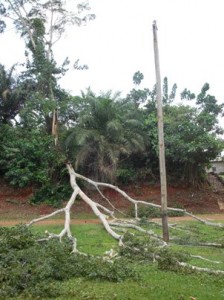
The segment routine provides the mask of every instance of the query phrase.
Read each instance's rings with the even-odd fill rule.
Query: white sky
[[[177,83],[179,94],[185,87],[197,93],[206,81],[211,85],[210,93],[215,95],[221,104],[224,98],[224,16],[224,0],[218,0],[97,0],[90,0],[91,12],[96,14],[96,19],[83,27],[70,27],[65,36],[55,47],[56,59],[61,63],[67,55],[73,64],[79,57],[80,63],[88,64],[90,70],[84,71],[71,70],[61,81],[61,86],[75,94],[89,86],[96,92],[109,90],[122,91],[124,95],[133,88],[132,78],[134,73],[139,70],[145,75],[141,88],[147,87],[151,88],[155,82],[152,24],[153,20],[157,20],[160,55],[161,74],[162,78],[167,76],[170,84]],[[17,61],[24,62],[24,51],[23,42],[11,29],[4,34],[0,36],[0,62],[8,67]]]

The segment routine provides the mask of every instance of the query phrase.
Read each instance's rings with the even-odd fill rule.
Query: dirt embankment
[[[32,188],[20,189],[15,189],[9,186],[4,182],[0,180],[0,225],[6,225],[6,221],[12,225],[16,223],[25,222],[37,217],[53,212],[56,208],[45,204],[33,205],[29,202],[32,197]],[[221,214],[220,218],[224,218],[223,211],[218,204],[224,200],[224,194],[215,193],[210,188],[204,189],[197,189],[181,187],[174,187],[170,186],[168,189],[168,206],[173,207],[184,208],[191,212],[198,214]],[[142,200],[158,204],[160,203],[160,186],[158,185],[150,186],[149,184],[145,183],[141,184],[123,187],[126,192],[135,199]],[[126,211],[131,207],[131,204],[115,191],[104,188],[103,192],[106,197],[110,199],[114,206]],[[80,219],[84,215],[91,215],[91,210],[82,200],[77,200],[72,210],[73,223],[80,222],[76,216]],[[87,191],[88,195],[93,199],[106,206],[105,202],[95,191]],[[57,219],[53,220],[47,220],[46,223],[53,222],[63,223],[63,219]],[[97,221],[88,216],[89,217],[81,222],[97,222]],[[215,218],[215,216],[211,216],[207,218]]]

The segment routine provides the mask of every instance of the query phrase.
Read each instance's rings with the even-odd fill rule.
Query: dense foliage
[[[7,125],[0,127],[0,169],[6,180],[12,185],[16,187],[21,187],[32,186],[34,193],[33,202],[39,202],[44,201],[48,203],[53,203],[54,205],[58,205],[70,195],[70,189],[67,172],[65,165],[64,156],[55,148],[52,137],[39,129],[34,129],[30,130],[22,127],[14,127]]]
[[[9,297],[16,296],[22,293],[25,296],[30,296],[42,298],[46,297],[53,298],[60,295],[60,291],[57,285],[57,281],[65,281],[72,277],[83,277],[91,279],[98,279],[116,282],[121,281],[127,278],[136,278],[137,274],[129,265],[125,259],[112,263],[93,256],[87,256],[71,253],[72,248],[68,241],[59,244],[57,240],[37,242],[38,236],[34,234],[25,226],[19,226],[10,228],[2,227],[0,230],[0,287],[0,297],[5,299]]]
[[[1,173],[11,184],[21,187],[33,185],[37,192],[36,201],[48,200],[56,203],[66,197],[63,186],[67,180],[64,162],[70,160],[79,172],[98,180],[126,184],[140,180],[157,181],[159,177],[157,123],[155,90],[133,90],[122,100],[119,95],[114,95],[110,92],[97,96],[90,90],[78,97],[70,96],[64,91],[57,88],[58,106],[58,128],[59,142],[55,148],[53,137],[49,133],[49,125],[48,118],[51,114],[52,106],[50,101],[27,97],[25,101],[16,114],[16,123],[14,114],[8,119],[7,124],[2,124],[0,128],[1,151],[0,156],[0,165]],[[164,98],[164,126],[168,180],[174,182],[182,181],[188,184],[201,184],[205,179],[205,168],[209,165],[209,161],[215,158],[223,149],[223,140],[218,137],[222,130],[217,123],[223,107],[219,105],[214,97],[207,94],[208,85],[205,85],[197,98],[197,102],[195,107],[184,104],[179,105],[173,104],[171,96]]]

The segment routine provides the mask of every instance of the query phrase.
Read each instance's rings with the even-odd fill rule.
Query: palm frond
[[[142,131],[143,125],[138,113],[136,113],[136,108],[125,101],[116,101],[111,97],[118,98],[119,94],[112,95],[112,91],[108,91],[97,97],[89,90],[85,96],[85,100],[82,105],[82,109],[79,114],[77,125],[67,137],[67,144],[74,148],[74,153],[76,156],[76,167],[81,166],[85,167],[88,172],[92,172],[94,176],[113,181],[121,156],[127,157],[136,152],[140,152],[145,150],[144,138]]]

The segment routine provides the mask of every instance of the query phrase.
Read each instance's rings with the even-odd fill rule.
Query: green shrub
[[[156,218],[161,216],[160,209],[156,208],[152,206],[138,206],[138,217],[141,218]],[[132,217],[136,216],[135,215],[135,211],[134,207],[132,207],[129,212],[129,215]]]
[[[5,172],[5,177],[11,185],[18,187],[23,187],[35,184],[42,185],[49,181],[51,177],[52,167],[55,162],[56,154],[54,150],[52,138],[37,129],[31,131],[18,128],[12,128],[8,127],[7,136],[2,140],[3,145],[1,150],[0,159],[0,168]]]
[[[38,189],[34,194],[34,195],[31,200],[34,203],[39,203],[44,202],[48,204],[52,205],[55,207],[59,207],[62,203],[64,201],[69,199],[71,195],[72,192],[71,187],[68,180],[68,182],[64,182],[63,184],[49,184],[51,183],[46,184]]]
[[[118,183],[125,185],[129,184],[135,181],[137,177],[137,174],[135,170],[130,168],[121,168],[116,171],[116,176]]]

